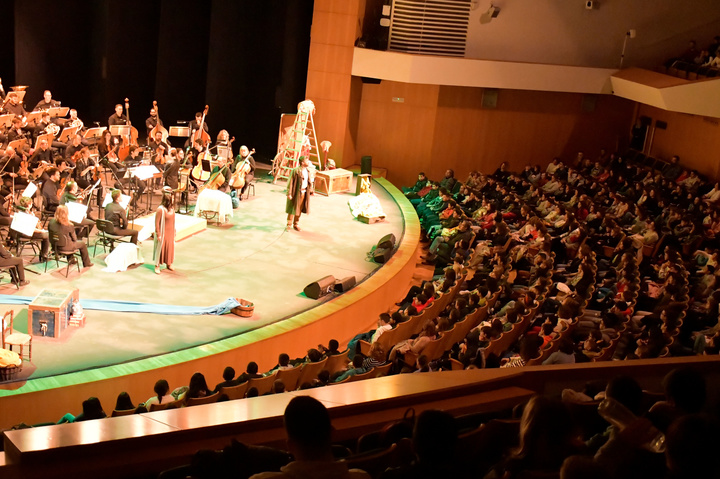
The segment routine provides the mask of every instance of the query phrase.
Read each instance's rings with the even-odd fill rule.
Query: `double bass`
[[[238,164],[236,171],[232,175],[228,183],[230,187],[237,188],[244,188],[246,180],[245,176],[250,172],[251,166],[246,157],[242,163]],[[254,147],[249,153],[248,157],[249,156],[255,153]]]
[[[204,182],[208,181],[210,177],[212,166],[210,162],[212,155],[208,152],[207,146],[210,140],[210,136],[204,129],[204,124],[205,118],[209,109],[209,105],[206,105],[203,113],[201,122],[198,129],[193,134],[191,138],[191,145],[198,143],[202,146],[203,150],[197,155],[197,164],[193,169],[191,174],[193,179]],[[210,166],[209,169],[203,169],[203,163],[207,162]]]
[[[162,135],[162,142],[166,142],[169,135],[168,130],[163,127],[160,122],[159,114],[159,110],[156,101],[153,101],[153,107],[156,113],[157,123],[151,130],[149,134],[149,139],[154,139],[157,132],[160,132]]]
[[[137,146],[138,134],[137,129],[132,126],[130,121],[129,110],[129,99],[125,97],[125,105],[127,120],[127,125],[130,126],[130,131],[129,135],[122,135],[122,142],[118,151],[118,159],[122,161],[129,156],[129,150],[130,146]]]

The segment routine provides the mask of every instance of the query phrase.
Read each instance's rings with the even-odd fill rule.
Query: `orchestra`
[[[30,112],[26,109],[24,101],[27,87],[11,87],[7,93],[0,80],[0,115],[7,115],[0,127],[0,225],[10,226],[14,210],[37,215],[43,214],[51,216],[58,206],[78,202],[86,204],[90,213],[96,204],[99,218],[105,215],[103,199],[114,188],[131,198],[126,214],[130,221],[141,214],[151,213],[150,195],[162,186],[181,194],[184,202],[189,194],[197,194],[204,188],[217,189],[241,197],[253,179],[256,165],[248,146],[241,145],[238,156],[233,155],[233,139],[227,130],[220,130],[213,145],[207,120],[208,108],[195,114],[194,119],[188,123],[186,138],[171,138],[159,116],[157,102],[153,102],[149,116],[145,121],[145,135],[139,144],[137,137],[124,137],[129,129],[110,129],[114,126],[128,126],[134,131],[129,116],[129,102],[117,103],[105,126],[88,129],[74,108],[62,107],[49,90],[44,90],[42,98]],[[88,235],[95,223],[89,213],[85,219],[74,224],[78,238]],[[157,173],[144,181],[133,174],[133,169],[142,165],[155,166]],[[33,237],[43,241],[40,259],[47,260],[47,231],[39,229]],[[31,183],[35,184],[35,197],[29,198],[21,195]],[[203,174],[196,177],[191,173],[198,166]],[[124,231],[128,220],[115,226]],[[121,207],[114,203],[113,210]],[[147,200],[143,195],[149,190]]]

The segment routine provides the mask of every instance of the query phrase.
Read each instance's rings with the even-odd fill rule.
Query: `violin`
[[[235,172],[234,172],[229,181],[229,185],[234,188],[244,188],[246,179],[245,180],[245,176],[251,171],[251,166],[246,157],[241,164],[238,165]],[[249,156],[255,153],[254,147],[250,152],[248,156]]]

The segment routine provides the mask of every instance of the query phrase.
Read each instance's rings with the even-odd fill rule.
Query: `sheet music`
[[[32,197],[38,189],[38,188],[33,182],[29,182],[27,186],[23,192],[21,196],[24,197],[32,198]]]
[[[161,172],[153,165],[141,165],[143,166],[134,167],[127,170],[134,176],[141,180],[146,180],[154,177],[154,175]]]
[[[13,219],[10,228],[15,231],[19,232],[24,235],[31,238],[40,219],[34,215],[18,211],[13,215]]]
[[[68,217],[71,222],[77,223],[81,223],[87,215],[88,206],[81,203],[75,202],[69,202],[65,204],[68,209]]]
[[[127,210],[128,205],[131,200],[131,196],[123,194],[121,194],[121,199],[119,204],[123,207],[124,210]],[[104,209],[110,202],[111,204],[112,200],[111,192],[108,192],[105,196],[102,206]]]

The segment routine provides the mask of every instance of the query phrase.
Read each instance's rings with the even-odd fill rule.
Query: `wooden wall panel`
[[[372,154],[375,165],[388,168],[388,178],[399,184],[406,184],[413,181],[418,171],[423,170],[433,178],[439,178],[447,168],[455,168],[457,177],[464,179],[473,168],[486,173],[494,171],[502,161],[507,161],[513,170],[519,170],[529,163],[545,165],[555,156],[570,160],[580,149],[593,158],[602,147],[612,152],[619,140],[626,138],[632,117],[632,102],[612,97],[597,97],[594,112],[583,112],[582,107],[583,95],[547,92],[499,90],[496,109],[482,109],[483,90],[478,88],[413,85],[384,81],[379,85],[363,85],[357,147],[357,155]],[[412,128],[424,128],[423,139],[409,134]],[[404,97],[404,103],[392,103],[392,97]],[[397,122],[410,121],[409,126]]]
[[[653,126],[657,120],[667,122],[667,130],[656,129],[650,155],[659,158],[668,159],[674,155],[679,155],[681,164],[689,168],[694,169],[709,177],[716,179],[720,178],[720,122],[716,119],[667,111],[641,104],[637,114],[653,118]]]
[[[362,156],[368,155],[373,156],[373,166],[389,168],[388,179],[396,184],[404,178],[397,172],[414,172],[429,169],[434,160],[432,156],[433,135],[439,86],[427,85],[407,84],[384,81],[380,84],[363,84],[359,115],[356,154],[356,162]],[[392,102],[392,97],[403,98],[403,103]]]

